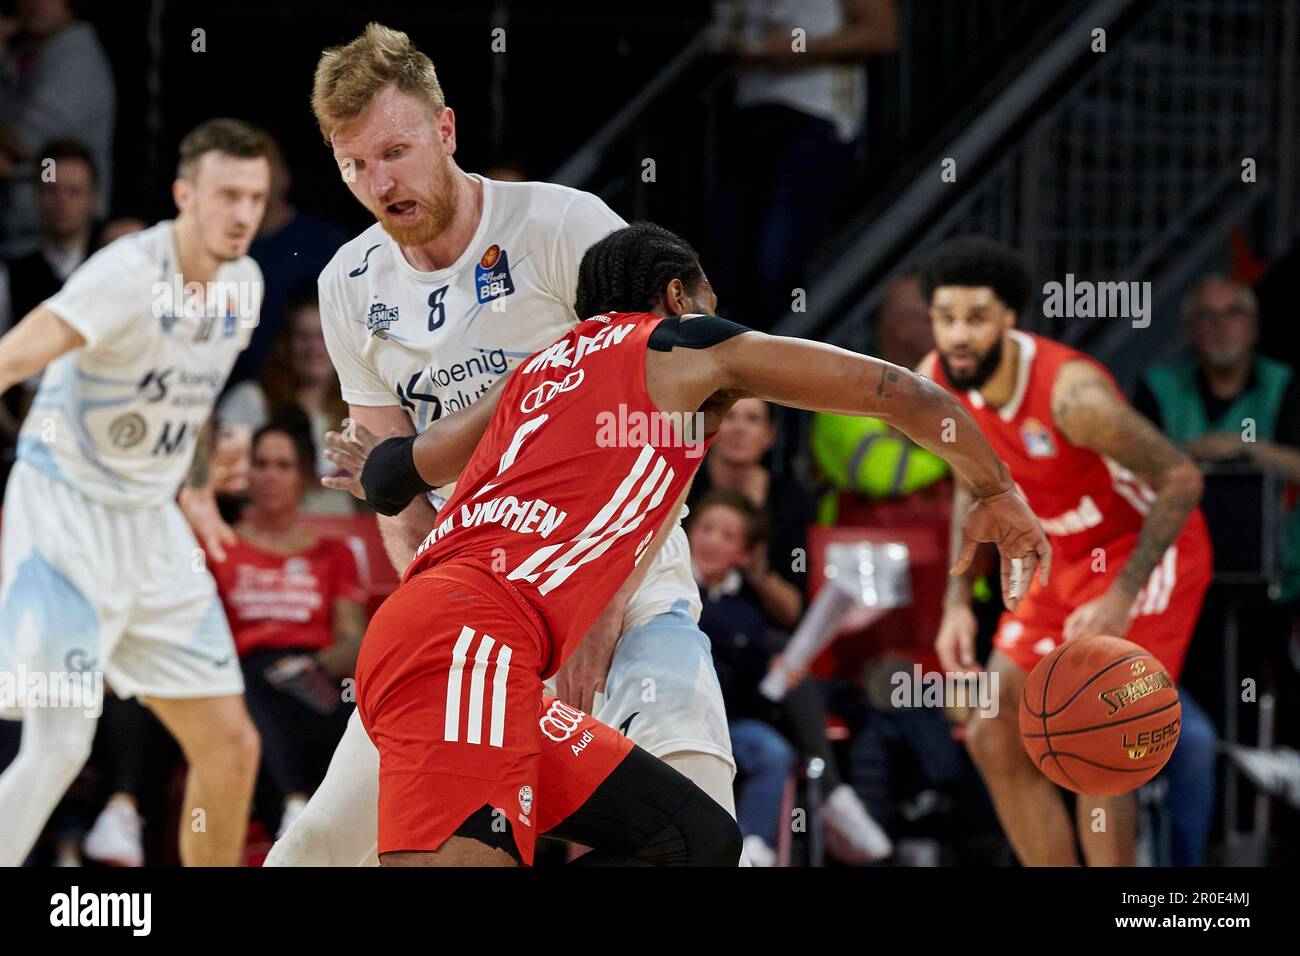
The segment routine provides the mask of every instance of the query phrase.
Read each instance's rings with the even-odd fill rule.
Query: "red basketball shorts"
[[[1126,638],[1149,651],[1163,663],[1174,680],[1178,679],[1212,573],[1212,550],[1203,517],[1195,511],[1172,546],[1168,548],[1136,599]],[[1065,621],[1077,607],[1102,595],[1130,557],[1138,539],[1136,534],[1099,547],[1100,554],[1089,552],[1071,561],[1061,560],[1059,549],[1055,553],[1047,588],[1039,586],[1037,574],[1026,598],[1015,611],[1003,614],[993,645],[1027,672],[1062,642]]]
[[[368,628],[356,666],[358,707],[365,728],[380,753],[378,852],[437,850],[476,810],[490,805],[509,826],[523,862],[531,865],[536,835],[554,827],[578,809],[634,747],[623,735],[542,692],[541,669],[549,657],[551,640],[537,613],[499,577],[471,562],[453,561],[429,569],[402,584],[377,611]]]

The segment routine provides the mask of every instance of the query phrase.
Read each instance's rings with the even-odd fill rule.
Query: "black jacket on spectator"
[[[42,252],[38,250],[9,261],[8,266],[12,321],[17,324],[27,313],[60,290],[64,283],[53,271]]]
[[[721,688],[728,716],[733,719],[747,717],[767,719],[773,707],[758,691],[758,684],[766,674],[775,649],[770,638],[758,598],[737,572],[733,573],[723,585],[714,589],[701,588],[702,610],[699,625],[711,642],[713,660]]]

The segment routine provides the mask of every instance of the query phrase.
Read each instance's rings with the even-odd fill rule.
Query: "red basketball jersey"
[[[422,544],[405,578],[449,559],[471,560],[489,568],[541,614],[553,640],[545,675],[556,670],[630,574],[698,466],[708,444],[695,424],[660,411],[648,396],[645,374],[647,340],[661,319],[649,313],[616,313],[588,318],[550,346],[521,363],[508,380],[488,428],[458,480],[456,491],[440,511],[438,526]]]
[[[1071,444],[1054,424],[1050,395],[1060,367],[1069,361],[1082,360],[1094,364],[1114,384],[1109,372],[1086,355],[1050,339],[1015,330],[1009,334],[1019,347],[1016,389],[1010,401],[1000,409],[989,408],[978,391],[957,391],[949,381],[935,352],[932,378],[959,398],[1002,461],[1042,524],[1059,556],[1069,560],[1090,555],[1093,550],[1138,532],[1155,493],[1128,469],[1096,452]]]

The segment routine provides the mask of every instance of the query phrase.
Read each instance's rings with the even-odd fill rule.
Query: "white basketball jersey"
[[[418,433],[439,418],[468,406],[517,363],[558,339],[580,320],[574,311],[579,263],[587,248],[626,223],[594,195],[555,184],[501,182],[474,176],[483,186],[482,216],[474,237],[455,264],[434,272],[421,272],[407,262],[399,247],[377,223],[343,246],[321,273],[319,284],[321,317],[327,347],[339,376],[343,399],[356,406],[403,406]],[[676,599],[686,597],[698,616],[698,599],[684,543],[668,540],[629,609],[629,627],[671,607]],[[448,486],[437,490],[444,499],[453,490]]]
[[[238,354],[245,347],[258,320],[263,281],[259,266],[248,256],[222,266],[214,283],[186,288],[179,273],[171,221],[163,221],[148,230],[120,238],[92,256],[71,275],[61,290],[43,304],[80,333],[87,345],[61,356],[48,367],[20,434],[18,457],[42,472],[66,483],[88,498],[117,507],[155,508],[175,495],[192,461],[196,436],[206,422]]]

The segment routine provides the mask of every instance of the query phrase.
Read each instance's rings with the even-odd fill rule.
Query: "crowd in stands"
[[[749,858],[756,866],[813,860],[814,827],[832,859],[850,865],[896,862],[1006,862],[1010,857],[981,784],[961,744],[961,713],[893,707],[882,685],[916,661],[897,652],[825,657],[812,669],[786,673],[779,694],[762,690],[816,590],[811,529],[904,520],[878,509],[911,501],[930,510],[951,497],[947,464],[879,420],[815,415],[800,468],[771,460],[779,426],[773,407],[748,397],[730,410],[692,487],[686,524],[716,670],[726,699],[737,766],[737,808]],[[375,593],[375,572],[355,531],[365,514],[348,494],[322,489],[321,435],[347,414],[322,336],[314,278],[347,236],[341,228],[294,207],[291,170],[277,151],[267,212],[251,252],[266,277],[261,322],[219,405],[217,451],[224,511],[238,538],[211,567],[235,637],[263,756],[254,814],[268,838],[291,821],[318,782],[352,709],[348,682]],[[1262,660],[1264,688],[1280,701],[1274,739],[1230,754],[1253,782],[1300,808],[1300,557],[1300,385],[1291,366],[1258,354],[1260,311],[1249,286],[1214,276],[1194,287],[1186,302],[1187,358],[1150,369],[1135,393],[1136,406],[1197,459],[1211,464],[1242,456],[1242,442],[1223,438],[1249,417],[1259,429],[1246,463],[1290,488],[1283,563],[1273,592],[1244,606],[1227,592],[1208,602],[1185,677],[1183,742],[1161,785],[1173,837],[1172,863],[1204,863],[1214,818],[1215,745],[1225,718],[1220,672],[1223,619],[1229,608],[1242,612],[1249,660]],[[51,294],[95,250],[146,226],[110,208],[114,84],[107,58],[90,25],[77,21],[64,0],[32,1],[0,29],[0,333]],[[749,60],[725,134],[736,171],[722,200],[734,209],[721,232],[715,282],[737,318],[766,328],[783,312],[826,225],[839,171],[851,167],[862,96],[851,84],[854,60],[897,45],[891,2],[850,4],[872,27],[810,69],[790,69],[750,26],[742,52]],[[165,861],[173,841],[149,833],[171,819],[180,755],[144,706],[109,697],[92,760],[48,828],[36,858],[72,865],[84,858],[130,865]],[[892,281],[871,331],[877,355],[911,368],[933,347],[928,305],[913,275]],[[35,382],[0,397],[0,482],[7,473]],[[984,582],[981,648],[987,650],[1000,599]],[[0,721],[0,763],[16,748],[17,724]]]

